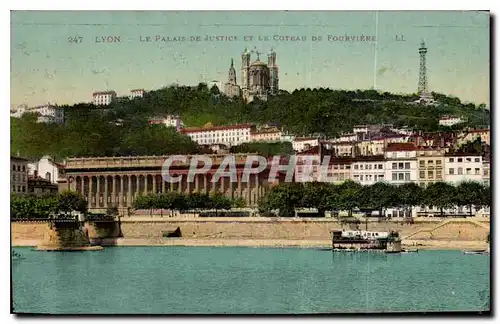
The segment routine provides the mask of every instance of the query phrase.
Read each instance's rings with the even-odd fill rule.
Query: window
[[[382,180],[384,177],[384,175],[378,175],[379,180]]]
[[[476,158],[475,157],[474,162],[480,162],[480,158]]]
[[[428,171],[428,177],[429,179],[433,179],[434,177],[433,171]]]
[[[393,181],[397,181],[397,173],[393,172],[392,175],[392,179]]]
[[[14,184],[12,187],[12,192],[15,192],[16,191],[16,187]]]
[[[443,161],[439,160],[436,160],[436,165],[441,165],[441,162]]]
[[[396,158],[397,155],[396,152],[393,152],[392,155],[393,158]]]
[[[26,190],[25,186],[22,186],[22,192],[25,192]]]
[[[463,159],[462,158],[458,158],[457,161],[458,162],[463,162]]]
[[[24,166],[22,166],[22,171],[25,172],[26,171],[26,167]]]
[[[15,170],[16,172],[16,165],[14,165],[12,167],[14,172]]]
[[[405,165],[405,169],[410,169],[410,162],[406,162]]]
[[[392,169],[397,169],[397,163],[392,163]]]
[[[406,173],[404,174],[405,176],[405,181],[410,181],[410,173]]]
[[[420,179],[426,178],[425,177],[425,171],[420,171],[420,176],[419,174]]]
[[[432,160],[428,160],[428,164],[433,164],[434,161]]]
[[[398,176],[398,180],[404,180],[404,175],[406,174],[402,173],[399,173]]]
[[[468,162],[471,162],[471,158],[466,158],[467,163]]]
[[[458,170],[458,175],[462,175],[463,173],[463,168],[459,167]]]
[[[442,171],[440,170],[436,170],[436,179],[442,179]]]
[[[478,175],[480,174],[480,169],[479,168],[475,168],[475,174]]]
[[[379,168],[380,170],[383,169],[383,165],[381,164],[379,164]]]
[[[398,165],[398,167],[399,169],[403,169],[404,167],[404,163],[400,162]]]
[[[346,169],[351,169],[351,166],[350,165],[346,165],[345,168]]]
[[[20,165],[19,164],[17,167],[17,171],[19,171],[20,173],[21,169]]]
[[[419,166],[421,167],[425,167],[425,161],[424,160],[420,160],[419,162]]]
[[[405,152],[405,157],[408,158],[410,157],[410,152]]]
[[[17,192],[21,192],[21,186],[17,186]]]
[[[360,168],[362,171],[363,169],[363,165],[361,163]]]
[[[363,175],[360,175],[360,181],[363,181]]]
[[[454,162],[454,158],[449,158],[449,162]]]
[[[471,174],[471,168],[466,168],[466,174],[469,175]]]
[[[486,176],[488,175],[488,170],[486,169],[483,170],[483,175]]]

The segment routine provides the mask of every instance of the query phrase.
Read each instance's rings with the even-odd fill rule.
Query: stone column
[[[232,180],[231,182],[231,178],[229,178],[229,182],[230,198],[233,199],[234,197],[234,184]],[[237,174],[236,177],[238,177]]]
[[[120,192],[118,204],[119,206],[123,207],[125,206],[124,201],[124,186],[123,175],[121,175],[120,178]]]
[[[132,200],[132,179],[130,173],[128,176],[128,182],[127,199],[127,206],[131,206]]]
[[[108,177],[106,174],[104,184],[105,184],[104,195],[104,207],[106,208],[108,205]]]
[[[195,191],[198,192],[199,192],[199,182],[200,178],[199,180],[200,175],[196,174],[194,179],[195,183]]]
[[[170,188],[170,192],[173,192],[174,190],[174,183],[172,182],[171,181],[169,186]]]
[[[140,179],[139,175],[136,175],[136,186],[137,184],[136,189],[135,196],[136,198],[139,194],[140,184]]]
[[[162,186],[162,193],[165,193],[166,191],[166,182],[164,178],[162,177],[164,176],[161,176]]]
[[[220,190],[223,195],[225,195],[225,177],[222,177],[219,179],[220,183]]]
[[[152,188],[153,192],[153,194],[157,195],[155,194],[157,193],[156,190],[156,174],[153,174],[152,178],[153,180]]]
[[[204,190],[207,195],[209,193],[208,182],[208,174],[205,174],[204,177]]]
[[[242,198],[242,179],[243,173],[240,173],[238,177],[237,175],[237,191],[238,195],[236,195],[240,198]]]
[[[85,191],[84,184],[84,177],[82,176],[79,178],[81,179],[81,183],[80,188],[81,186],[81,192],[80,192],[82,196],[85,196],[85,192],[84,189]]]
[[[96,177],[97,181],[96,192],[96,207],[100,208],[100,177],[98,174]]]
[[[189,181],[188,181],[187,177],[185,177],[186,181],[185,179],[186,183],[187,191],[188,194],[191,194],[192,190],[192,183]]]
[[[255,177],[256,187],[256,202],[260,199],[261,195],[259,180],[259,175],[257,174],[255,175],[256,179]]]
[[[249,175],[249,180],[247,184],[247,198],[249,205],[251,205],[253,204],[252,197],[252,174]]]
[[[94,181],[93,180],[93,175],[89,176],[89,192],[88,196],[89,202],[89,207],[94,207],[95,205],[95,203],[92,203],[92,199],[96,198],[95,197],[95,195],[92,190]]]
[[[143,175],[144,183],[144,187],[143,194],[146,195],[148,194],[148,185],[147,187],[148,181],[147,174],[145,175]]]

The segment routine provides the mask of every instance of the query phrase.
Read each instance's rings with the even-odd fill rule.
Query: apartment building
[[[190,137],[194,141],[201,145],[214,144],[223,144],[227,146],[234,146],[249,142],[251,138],[251,133],[255,130],[255,126],[251,124],[236,124],[238,125],[222,126],[218,126],[206,125],[205,127],[191,128],[184,128],[180,130],[180,132]]]
[[[93,95],[93,104],[97,106],[99,106],[108,105],[116,100],[117,96],[116,92],[114,91],[103,91],[101,92],[94,92]]]
[[[386,180],[385,160],[384,155],[379,155],[375,156],[363,156],[357,157],[353,159],[351,173],[352,171],[352,180],[359,183],[363,185],[371,185],[377,182]]]
[[[16,156],[11,156],[10,161],[11,173],[10,171],[11,177],[11,193],[24,194],[28,192],[28,166],[29,160],[27,159]]]
[[[177,129],[178,131],[185,126],[184,125],[184,124],[180,117],[175,115],[168,115],[165,117],[156,117],[152,118],[148,121],[150,125],[156,125],[161,124],[159,125],[164,125],[167,127],[173,127]]]
[[[417,181],[417,173],[418,169],[417,162],[417,147],[414,143],[411,142],[407,143],[391,143],[387,145],[385,156],[386,160],[385,165],[385,180],[390,183],[395,184],[400,184]]]
[[[28,113],[33,113],[37,114],[37,122],[42,123],[56,123],[60,124],[64,123],[64,109],[55,105],[49,104],[45,104],[47,105],[43,105],[32,107],[28,107],[25,105],[20,106],[16,109],[11,111],[11,116],[13,117],[20,118],[23,114]]]
[[[481,155],[479,153],[475,154],[471,153],[446,153],[444,159],[445,157],[445,174],[444,181],[451,183],[456,185],[464,181],[474,181],[483,182],[483,178],[484,174],[482,169],[483,167],[483,163]]]
[[[419,185],[426,186],[431,183],[442,181],[444,181],[445,160],[444,155],[445,154],[444,149],[438,148],[433,148],[419,147],[417,156],[418,168],[418,180],[417,182]]]

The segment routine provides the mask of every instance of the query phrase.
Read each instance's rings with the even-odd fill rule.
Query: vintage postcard
[[[10,195],[12,314],[102,314],[133,315],[280,314],[285,315],[467,312],[490,315],[490,160],[490,12],[479,11],[11,11]]]

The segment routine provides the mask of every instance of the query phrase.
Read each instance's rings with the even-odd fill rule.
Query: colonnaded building
[[[249,206],[256,206],[260,198],[268,192],[270,186],[268,182],[269,172],[269,167],[258,174],[250,174],[249,182],[242,182],[242,175],[247,156],[246,154],[235,154],[237,177],[237,182],[231,182],[229,177],[222,177],[216,182],[211,181],[220,164],[227,155],[207,155],[212,161],[212,169],[205,174],[197,174],[192,182],[186,181],[192,156],[187,156],[187,162],[175,162],[170,167],[170,176],[182,175],[182,182],[175,183],[165,182],[162,176],[162,167],[165,161],[170,156],[147,156],[111,157],[70,158],[66,160],[64,175],[59,181],[59,191],[69,190],[78,192],[86,198],[90,210],[101,210],[114,205],[122,210],[131,206],[138,195],[169,192],[190,193],[197,192],[201,193],[220,192],[231,198],[243,197]],[[198,168],[204,167],[201,162]]]

